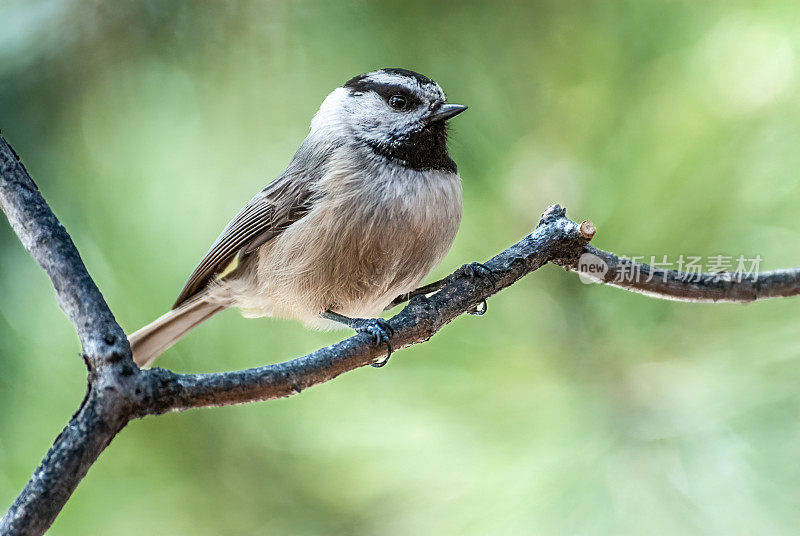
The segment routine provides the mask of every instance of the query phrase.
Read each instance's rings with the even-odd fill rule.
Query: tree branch
[[[47,273],[55,288],[58,303],[75,327],[85,353],[92,359],[114,353],[124,353],[127,343],[124,332],[116,322],[102,295],[87,271],[69,235],[52,212],[15,152],[0,134],[0,204],[14,230],[27,250]]]
[[[87,392],[79,409],[59,435],[36,471],[0,522],[0,535],[37,535],[45,532],[98,456],[130,419],[131,405],[125,394],[132,391],[137,368],[133,364],[127,339],[85,267],[69,235],[52,212],[15,153],[0,135],[0,206],[26,249],[39,263],[53,282],[57,301],[75,327],[82,345],[84,360],[89,371]]]
[[[53,214],[14,152],[0,135],[0,204],[24,245],[52,279],[58,302],[78,331],[89,373],[87,391],[84,401],[0,523],[1,535],[39,535],[48,529],[84,475],[117,433],[133,418],[193,408],[245,403],[288,396],[384,357],[385,347],[374,345],[370,336],[362,333],[292,361],[240,371],[205,374],[178,374],[159,368],[141,371],[134,365],[127,339],[85,268],[70,237]],[[588,245],[596,231],[590,222],[576,223],[566,217],[565,210],[556,205],[547,210],[533,232],[485,263],[493,276],[476,276],[477,270],[459,270],[446,279],[424,287],[424,294],[412,293],[397,298],[397,304],[412,298],[407,307],[388,321],[394,330],[389,342],[397,350],[426,341],[450,321],[549,262],[580,272],[589,253],[605,263],[605,273],[587,273],[599,281],[662,298],[708,301],[749,301],[770,297],[800,294],[800,270],[780,270],[738,280],[728,275],[704,274],[696,281],[687,280],[678,272],[658,270],[643,264],[636,264]],[[617,277],[633,271],[642,275],[628,279]]]
[[[587,256],[583,258],[586,263],[599,260],[599,266],[605,270],[601,273],[586,270],[587,264],[578,264],[564,265],[568,269],[580,272],[586,277],[598,282],[650,296],[670,300],[696,302],[712,302],[747,303],[768,298],[794,296],[800,294],[800,269],[789,269],[749,273],[694,273],[656,268],[619,257],[613,254],[587,245],[585,252]]]

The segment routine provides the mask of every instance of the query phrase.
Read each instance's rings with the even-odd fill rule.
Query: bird
[[[454,242],[462,216],[462,183],[456,164],[447,150],[448,121],[468,109],[465,105],[448,103],[441,86],[426,76],[403,68],[383,68],[353,77],[332,91],[325,99],[311,121],[309,132],[284,172],[255,195],[227,225],[191,274],[170,311],[128,337],[135,362],[144,368],[187,333],[225,308],[239,308],[246,317],[273,317],[295,319],[312,328],[327,329],[344,326],[371,335],[376,344],[387,344],[387,356],[371,364],[381,367],[391,354],[391,326],[379,316],[399,296],[413,291],[442,260]]]

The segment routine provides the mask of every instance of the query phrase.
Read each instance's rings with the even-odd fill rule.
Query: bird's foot
[[[493,290],[496,290],[497,275],[489,268],[482,263],[474,262],[462,266],[453,274],[453,278],[466,277],[472,280],[479,278],[486,278],[491,284]],[[483,301],[467,310],[467,313],[476,316],[481,316],[487,312],[487,304],[485,299]]]
[[[367,333],[371,335],[376,345],[385,344],[388,351],[386,357],[380,361],[373,362],[371,366],[378,368],[386,365],[393,351],[389,338],[395,332],[386,320],[381,318],[367,319],[359,319],[352,320],[351,326],[357,333]]]
[[[472,280],[479,278],[485,278],[489,280],[494,288],[496,281],[496,277],[493,271],[482,263],[476,262],[463,265],[453,273],[453,278],[466,277]]]
[[[460,277],[466,277],[472,280],[479,278],[483,278],[488,279],[492,286],[493,290],[496,290],[497,275],[492,270],[482,263],[476,262],[466,264],[457,269],[452,276],[453,280]]]

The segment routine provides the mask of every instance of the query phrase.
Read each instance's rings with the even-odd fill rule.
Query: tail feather
[[[201,296],[190,301],[168,312],[128,337],[132,350],[134,360],[140,368],[147,366],[188,332],[201,323],[226,307],[210,303]]]

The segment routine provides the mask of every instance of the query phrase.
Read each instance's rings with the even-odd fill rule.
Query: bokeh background
[[[623,255],[761,255],[761,270],[800,265],[800,71],[800,21],[795,0],[736,2],[283,2],[0,0],[0,125],[71,235],[124,329],[132,331],[166,311],[204,250],[239,207],[286,166],[324,95],[355,74],[385,66],[404,66],[431,76],[470,111],[453,121],[452,154],[460,166],[465,188],[464,222],[453,249],[433,278],[466,262],[486,259],[530,231],[547,205],[561,202],[574,220],[591,219],[599,228],[594,244]],[[286,400],[149,418],[130,424],[101,456],[52,528],[52,534],[335,535],[678,535],[797,534],[800,526],[800,298],[741,305],[675,304],[581,282],[575,275],[549,265],[491,300],[486,317],[460,317],[428,343],[399,353],[384,370],[364,368]],[[3,222],[0,232],[0,511],[10,504],[82,397],[86,376],[74,331],[56,305],[48,281]],[[347,332],[313,332],[287,320],[247,320],[230,310],[202,326],[161,358],[158,364],[179,371],[220,371],[283,361],[349,336]]]

